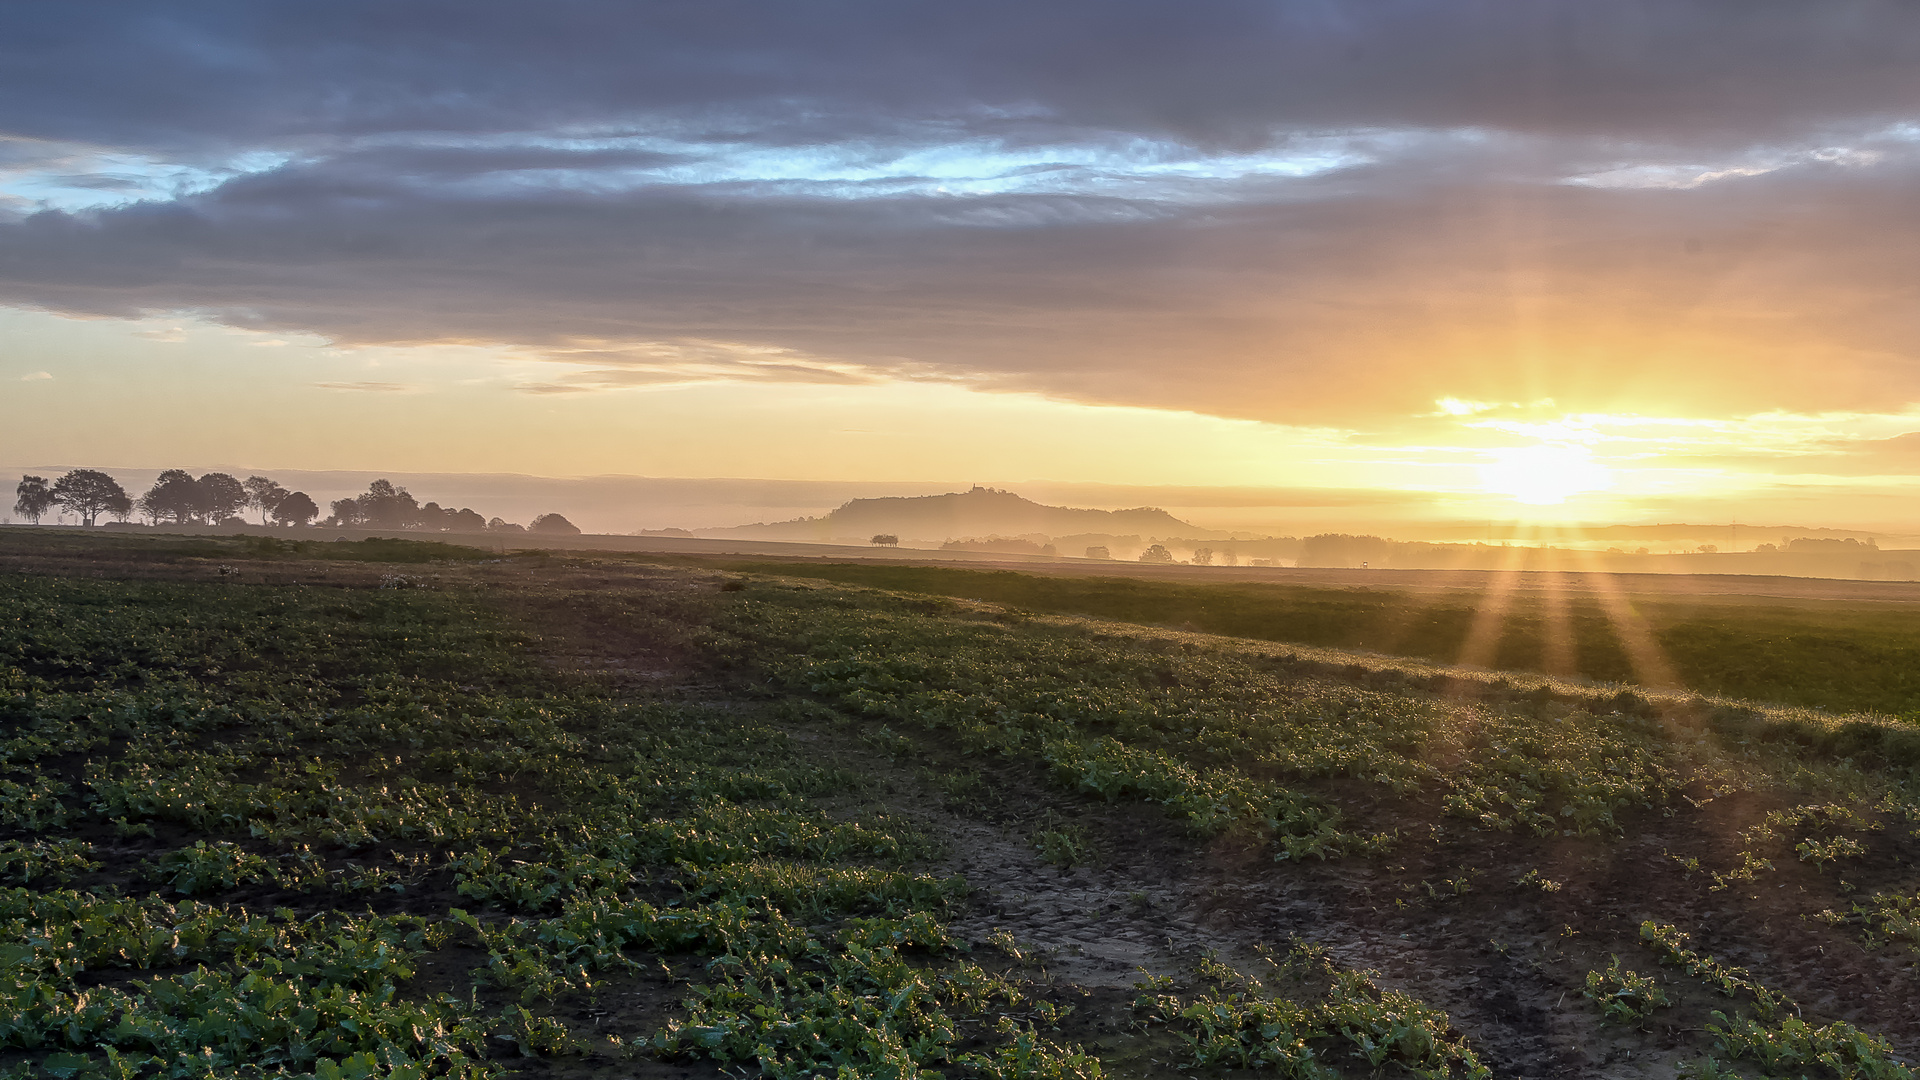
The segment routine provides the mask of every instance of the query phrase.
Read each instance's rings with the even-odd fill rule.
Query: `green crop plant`
[[[897,760],[911,755],[916,746],[911,739],[884,725],[862,732],[859,736],[860,741],[870,748],[890,758]]]
[[[1049,810],[1043,814],[1040,826],[1033,835],[1033,846],[1043,861],[1064,868],[1070,868],[1092,862],[1094,854],[1092,838],[1084,826],[1061,819],[1053,811]]]
[[[68,839],[37,839],[29,841],[13,840],[0,842],[0,879],[21,884],[31,884],[41,879],[53,884],[65,884],[76,875],[99,869],[101,864],[92,857],[93,845],[84,841]]]
[[[1090,862],[1092,855],[1091,846],[1084,830],[1073,828],[1040,830],[1034,834],[1034,846],[1043,861],[1064,868],[1071,868]]]
[[[1020,999],[1014,985],[962,960],[943,918],[964,885],[911,868],[935,849],[919,829],[880,814],[839,820],[811,800],[862,788],[863,776],[799,762],[760,714],[655,701],[617,703],[591,682],[569,681],[527,657],[527,641],[495,612],[452,588],[348,592],[2,579],[0,598],[19,618],[0,627],[0,826],[27,832],[0,847],[0,871],[27,888],[0,889],[7,977],[0,981],[0,1049],[30,1050],[50,1073],[148,1076],[190,1060],[197,1074],[255,1066],[326,1077],[491,1075],[490,1047],[545,1056],[576,1052],[554,1004],[640,974],[643,956],[672,957],[709,973],[652,1044],[657,1051],[794,1071],[834,1062],[890,1062],[916,1070],[953,1062],[956,1021]],[[185,845],[151,858],[146,895],[56,888],[103,868],[99,851],[47,833],[84,819],[129,835],[185,832]],[[335,906],[343,896],[388,897],[432,884],[456,891],[476,914],[352,915]],[[982,1068],[1059,1057],[1015,1031],[983,1051]],[[236,889],[279,888],[294,907],[258,914],[232,904]],[[712,1038],[763,1024],[751,1001],[783,1002],[788,1016],[749,1038]],[[34,763],[63,753],[91,759],[59,778]],[[120,968],[138,976],[103,988],[80,981],[85,972]],[[426,992],[419,983],[430,967],[458,993]],[[865,1004],[877,993],[907,997],[876,1013]]]
[[[1724,1012],[1714,1012],[1715,1022],[1706,1025],[1722,1052],[1733,1060],[1752,1060],[1772,1076],[1805,1076],[1808,1069],[1819,1069],[1842,1080],[1912,1080],[1915,1072],[1896,1057],[1889,1041],[1840,1021],[1817,1027],[1791,1015],[1766,1023],[1744,1015],[1729,1019]]]
[[[817,922],[833,915],[868,914],[896,917],[943,910],[967,892],[963,879],[936,877],[875,868],[818,866],[786,861],[754,860],[707,870],[689,870],[678,881],[689,899],[725,898],[737,901],[764,901],[783,911]]]
[[[1034,956],[1031,950],[1021,946],[1012,932],[1001,926],[990,932],[986,939],[989,944],[1017,963],[1027,963]]]
[[[1528,699],[1511,707],[1451,702],[1342,683],[1307,661],[1265,658],[1076,625],[1003,624],[956,612],[930,616],[913,598],[757,588],[737,594],[716,621],[766,685],[815,698],[890,729],[948,730],[972,754],[1036,761],[1063,788],[1108,799],[1159,803],[1201,837],[1233,832],[1267,839],[1284,859],[1331,858],[1388,850],[1394,835],[1357,829],[1310,789],[1315,781],[1343,778],[1377,785],[1392,798],[1436,791],[1446,813],[1481,829],[1601,839],[1621,836],[1625,814],[1671,808],[1689,783],[1723,790],[1754,782],[1752,762],[1731,762],[1712,745],[1656,722],[1647,701],[1632,694],[1556,691],[1547,709]],[[1781,769],[1805,771],[1806,762],[1781,757]]]
[[[1674,926],[1648,920],[1642,922],[1639,929],[1640,939],[1656,952],[1662,962],[1683,968],[1690,975],[1704,980],[1726,996],[1735,996],[1743,991],[1762,994],[1767,992],[1752,980],[1747,969],[1727,965],[1709,955],[1698,952],[1690,947],[1691,936]]]
[[[533,1057],[562,1050],[566,1045],[569,1032],[565,1025],[551,1017],[536,1016],[523,1006],[515,1005],[508,1008],[502,1015],[502,1033],[495,1037],[513,1043],[523,1057]]]
[[[1751,1060],[1761,1065],[1769,1075],[1802,1075],[1807,1068],[1824,1069],[1843,1080],[1913,1080],[1914,1072],[1896,1057],[1888,1040],[1839,1020],[1820,1027],[1803,1020],[1800,1006],[1788,996],[1761,985],[1744,969],[1732,967],[1688,947],[1689,937],[1670,925],[1643,922],[1640,936],[1669,963],[1674,963],[1731,997],[1745,992],[1752,1000],[1752,1015],[1744,1011],[1732,1016],[1717,1010],[1706,1030],[1714,1036],[1719,1051],[1733,1060]],[[1712,1075],[1721,1067],[1710,1058],[1693,1066],[1693,1075]]]
[[[989,1080],[1101,1080],[1106,1074],[1099,1060],[1075,1048],[1059,1045],[1044,1038],[1030,1025],[1022,1026],[1004,1015],[996,1021],[995,1031],[1007,1041],[990,1054],[973,1053],[963,1055],[958,1059]]]
[[[1771,860],[1760,858],[1751,851],[1741,851],[1741,865],[1723,874],[1718,872],[1709,872],[1713,883],[1710,887],[1711,891],[1724,891],[1737,882],[1755,882],[1761,872],[1774,872],[1775,868]]]
[[[1811,862],[1824,869],[1827,864],[1838,860],[1859,857],[1865,853],[1865,846],[1857,839],[1845,836],[1837,836],[1821,840],[1807,839],[1796,844],[1794,849],[1802,861]]]
[[[946,773],[924,768],[920,774],[941,796],[945,806],[955,810],[978,809],[993,801],[994,791],[977,770],[957,770]]]
[[[1150,626],[1187,626],[1209,634],[1302,645],[1381,650],[1419,661],[1453,663],[1481,624],[1476,608],[1499,610],[1504,624],[1494,665],[1504,670],[1547,671],[1543,629],[1551,619],[1565,620],[1576,642],[1575,659],[1579,675],[1600,682],[1633,680],[1631,653],[1605,603],[1580,597],[1560,612],[1549,612],[1546,599],[1507,594],[1498,600],[1464,591],[1439,594],[1374,586],[1358,590],[1259,582],[1222,583],[1026,573],[931,566],[740,561],[715,560],[737,573],[783,575],[902,591],[923,615],[953,615],[955,596],[1066,616],[1088,616]],[[1655,642],[1685,685],[1735,697],[1900,716],[1920,710],[1910,672],[1920,651],[1920,636],[1904,612],[1863,605],[1812,612],[1799,605],[1712,607],[1668,598],[1635,603]],[[1896,729],[1871,733],[1863,745],[1912,744]]]
[[[1373,1070],[1392,1063],[1417,1076],[1487,1078],[1493,1073],[1464,1042],[1447,1036],[1452,1025],[1445,1014],[1401,992],[1378,987],[1370,973],[1341,968],[1322,948],[1300,943],[1284,959],[1272,960],[1271,982],[1233,970],[1214,958],[1202,958],[1197,970],[1206,987],[1188,998],[1171,993],[1171,979],[1149,979],[1139,985],[1134,1007],[1150,1022],[1165,1025],[1178,1034],[1190,1052],[1186,1067],[1271,1068],[1281,1075],[1312,1080],[1333,1080],[1341,1075],[1342,1058],[1358,1058]]]
[[[1609,1023],[1634,1024],[1651,1016],[1654,1012],[1671,1004],[1665,992],[1653,979],[1622,967],[1619,956],[1615,955],[1605,970],[1587,972],[1583,995],[1600,1008],[1604,1020]]]
[[[1851,923],[1860,926],[1864,943],[1872,949],[1896,943],[1920,953],[1920,896],[1898,893],[1876,893],[1853,903],[1848,914],[1843,916],[1832,912],[1822,912],[1825,921],[1838,925]]]
[[[1558,893],[1563,887],[1564,883],[1546,878],[1541,874],[1538,868],[1534,868],[1515,880],[1514,884],[1522,886],[1531,886],[1547,893]]]
[[[1890,793],[1871,811],[1864,812],[1859,807],[1834,803],[1809,804],[1766,813],[1759,823],[1739,833],[1743,844],[1742,865],[1726,874],[1714,874],[1715,890],[1725,890],[1734,881],[1752,882],[1759,872],[1774,870],[1773,862],[1760,856],[1761,851],[1784,852],[1796,833],[1804,835],[1790,848],[1800,859],[1824,869],[1827,864],[1864,855],[1867,847],[1848,832],[1867,833],[1885,828],[1880,816],[1898,808]]]
[[[1853,757],[1754,711],[1589,686],[1521,685],[1317,654],[867,591],[756,579],[725,593],[697,574],[634,568],[640,586],[499,588],[512,566],[435,572],[434,588],[378,590],[379,566],[315,586],[263,586],[249,567],[217,584],[0,575],[0,945],[5,1051],[37,1073],[133,1077],[283,1069],[288,1076],[470,1076],[531,1067],[517,1056],[656,1055],[760,1075],[1097,1075],[1101,1064],[1072,1040],[1092,1021],[1033,998],[1054,954],[986,930],[978,956],[948,919],[975,915],[930,826],[872,810],[908,774],[959,815],[1004,811],[1045,854],[1072,864],[1088,854],[1087,836],[1064,824],[1097,802],[1114,818],[1165,816],[1153,846],[1281,862],[1276,878],[1369,881],[1392,900],[1424,877],[1462,923],[1491,903],[1563,903],[1620,858],[1614,841],[1654,818],[1680,836],[1699,807],[1729,795],[1777,811],[1741,842],[1754,875],[1795,858],[1851,870],[1880,849],[1871,833],[1920,821],[1920,791],[1865,750]],[[1194,989],[1154,988],[1148,1039],[1219,1066],[1260,1062],[1278,1071],[1484,1076],[1480,1060],[1437,1008],[1306,950],[1255,980],[1207,962]],[[1805,1059],[1868,1068],[1875,1043],[1842,1027],[1789,1028],[1785,998],[1656,927],[1662,955],[1740,1001],[1714,1053],[1752,1067],[1761,1033]],[[606,647],[690,676],[650,682],[569,659],[582,627]],[[1901,897],[1875,894],[1844,918],[1884,940],[1905,940],[1911,913]],[[1034,822],[1028,782],[1049,784],[1062,816]],[[1599,971],[1616,1005],[1631,972]],[[239,562],[231,541],[207,541],[220,559]],[[1484,857],[1489,841],[1528,861]],[[1138,898],[1139,915],[1175,916]]]
[[[233,889],[240,884],[265,882],[274,879],[274,869],[266,858],[246,851],[228,841],[217,841],[210,845],[203,839],[188,847],[165,854],[154,861],[150,873],[155,879],[164,881],[180,894],[189,896]]]

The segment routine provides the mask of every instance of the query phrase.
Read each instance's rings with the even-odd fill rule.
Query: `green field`
[[[1086,616],[1262,640],[1372,651],[1446,663],[1459,662],[1489,597],[1470,591],[1437,595],[1385,589],[1317,588],[1299,585],[1240,583],[1208,585],[1122,578],[1072,577],[938,567],[711,560],[738,571],[792,575],[901,591],[985,600],[1038,612]],[[1900,604],[1630,598],[1631,606],[1684,686],[1696,692],[1823,708],[1920,717],[1920,613]],[[1553,612],[1541,596],[1523,593],[1506,602],[1481,663],[1491,668],[1573,675],[1600,681],[1635,682],[1637,674],[1606,604],[1590,598],[1570,597],[1563,611],[1571,661],[1557,671],[1548,653]]]
[[[491,556],[390,541],[357,560],[215,539],[196,547],[5,546],[0,553],[0,903],[9,1008],[0,1011],[0,1071],[45,1077],[456,1076],[1094,1077],[1099,1076],[1907,1076],[1920,1025],[1909,1008],[1920,941],[1920,741],[1901,723],[1443,667],[1149,626],[1179,602],[1254,616],[1264,593],[1121,593],[1107,583],[1065,582],[1129,607],[1098,619],[1033,614],[1077,599],[991,575],[907,591],[580,556]],[[1328,635],[1395,623],[1391,599],[1297,596]],[[1840,633],[1770,608],[1786,634]]]

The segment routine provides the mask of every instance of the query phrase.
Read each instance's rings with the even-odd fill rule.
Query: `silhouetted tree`
[[[1192,554],[1191,561],[1192,565],[1211,565],[1215,554],[1210,547],[1201,547],[1195,549]]]
[[[897,535],[889,534],[876,534],[871,539],[871,544],[879,546],[897,547],[899,543],[899,539]]]
[[[269,512],[290,493],[273,479],[253,474],[241,483],[247,497],[247,505],[259,511],[262,525],[266,525]]]
[[[55,502],[67,510],[81,516],[83,526],[92,527],[96,518],[102,511],[109,511],[127,496],[123,488],[110,476],[97,470],[82,469],[72,471],[55,481],[49,490]]]
[[[176,524],[186,524],[194,520],[200,512],[201,497],[198,483],[189,473],[179,469],[169,469],[161,473],[153,486],[138,502],[138,507],[155,525],[168,520]]]
[[[1784,546],[1786,550],[1796,552],[1808,551],[1852,554],[1877,549],[1877,540],[1869,538],[1864,542],[1856,538],[1803,538],[1789,539]]]
[[[522,533],[526,531],[524,527],[516,523],[507,522],[497,516],[488,521],[486,528],[491,532],[514,533]]]
[[[419,508],[416,518],[416,528],[437,531],[477,531],[486,529],[486,519],[468,508],[456,509],[449,507],[442,508],[438,503],[430,502]]]
[[[1171,553],[1163,545],[1155,543],[1151,545],[1139,555],[1138,560],[1143,563],[1170,563],[1174,561]]]
[[[53,506],[55,501],[46,479],[38,476],[23,475],[16,489],[15,512],[36,526],[44,514]]]
[[[384,478],[371,483],[367,492],[358,497],[360,521],[367,527],[404,529],[415,527],[419,519],[419,507],[415,499],[406,489],[397,487]]]
[[[221,473],[208,473],[197,480],[200,491],[200,512],[205,522],[210,525],[218,525],[235,516],[249,503],[249,495],[240,481],[229,474]]]
[[[320,514],[319,508],[307,493],[295,491],[286,495],[276,503],[271,512],[275,522],[282,526],[307,526]]]
[[[338,527],[350,527],[360,523],[361,503],[352,497],[332,501],[329,505],[330,515],[326,523]]]
[[[1381,562],[1383,566],[1389,564],[1391,552],[1390,541],[1374,535],[1320,534],[1302,539],[1297,565],[1304,567],[1350,567],[1358,563]]]
[[[133,512],[134,508],[134,501],[126,492],[122,491],[103,509],[117,521],[122,523],[126,522]]]
[[[559,513],[542,514],[535,518],[528,527],[528,532],[556,535],[580,535],[582,531]]]
[[[1088,559],[1103,560],[1110,560],[1112,557],[1108,547],[1104,546],[1091,546],[1086,548],[1084,557]]]

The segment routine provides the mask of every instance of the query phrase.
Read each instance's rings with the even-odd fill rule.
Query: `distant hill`
[[[968,491],[929,496],[854,499],[823,517],[700,531],[701,535],[802,541],[865,540],[876,534],[893,534],[908,542],[942,543],[948,540],[993,536],[1059,535],[1093,533],[1208,536],[1209,530],[1200,529],[1157,508],[1139,508],[1114,511],[1045,506],[1004,490],[976,487]]]

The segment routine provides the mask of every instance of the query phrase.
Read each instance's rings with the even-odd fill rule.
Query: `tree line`
[[[152,525],[209,525],[246,524],[242,510],[257,511],[260,524],[299,528],[312,527],[322,510],[306,492],[290,491],[270,477],[254,475],[241,480],[225,473],[211,472],[197,478],[181,468],[163,471],[145,494],[135,500],[112,476],[98,470],[76,469],[50,482],[44,477],[24,475],[16,488],[15,513],[35,526],[55,507],[79,517],[83,526],[92,528],[103,515],[124,523],[138,513]],[[379,478],[360,496],[333,501],[321,526],[434,531],[480,531],[577,535],[581,531],[559,513],[542,514],[526,527],[496,517],[489,519],[468,508],[441,507],[436,501],[421,505],[406,489]]]

